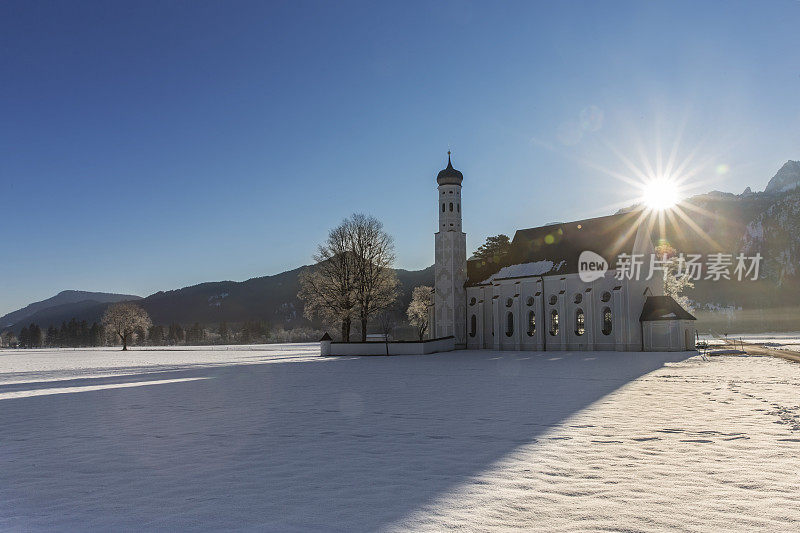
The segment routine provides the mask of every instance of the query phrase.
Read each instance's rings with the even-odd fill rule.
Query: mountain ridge
[[[120,301],[129,301],[141,299],[141,296],[126,294],[97,292],[74,290],[64,290],[51,297],[40,301],[34,302],[20,309],[8,313],[0,318],[0,329],[19,324],[39,312],[50,308],[86,302],[94,302],[99,304],[106,303],[114,303]]]
[[[198,322],[202,324],[225,322],[234,323],[258,319],[289,328],[308,323],[303,316],[303,306],[297,295],[299,288],[298,276],[302,271],[312,267],[306,265],[273,275],[256,277],[243,281],[210,281],[167,291],[159,291],[144,298],[136,297],[134,301],[146,310],[155,324],[165,325],[175,322],[186,325]],[[43,308],[10,326],[15,332],[30,323],[36,323],[43,327],[60,324],[73,318],[89,322],[100,321],[105,310],[111,302],[96,302],[88,300]],[[410,301],[413,288],[419,285],[433,285],[433,266],[420,270],[395,269],[401,285],[397,308],[404,311]]]

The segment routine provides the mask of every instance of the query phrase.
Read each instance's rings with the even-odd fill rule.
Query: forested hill
[[[70,290],[65,290],[50,298],[30,304],[23,308],[0,317],[0,330],[10,326],[30,322],[29,318],[37,316],[41,312],[58,310],[84,309],[99,305],[105,306],[109,303],[123,301],[140,300],[140,296],[125,294],[119,294]]]
[[[230,281],[210,282],[165,292],[161,291],[142,299],[131,297],[148,312],[155,324],[167,325],[174,322],[185,325],[197,322],[204,325],[222,322],[236,323],[248,320],[264,320],[275,326],[293,327],[304,323],[302,302],[297,297],[299,287],[298,276],[308,265],[274,275],[255,278],[242,282]],[[29,323],[35,323],[45,328],[51,325],[58,325],[73,318],[91,323],[100,320],[109,303],[104,302],[84,301],[40,308],[33,313],[25,315],[23,319],[10,323],[16,332]],[[397,310],[404,310],[410,301],[413,288],[419,285],[433,285],[434,270],[432,266],[419,271],[397,270],[401,293],[397,306]]]
[[[800,200],[800,161],[787,161],[769,182],[764,192],[752,192],[749,187],[740,194],[715,191],[686,199],[677,206],[686,216],[666,216],[662,229],[655,228],[678,252],[708,254],[719,253],[752,256],[758,253],[763,257],[759,274],[761,279],[757,282],[719,281],[700,280],[687,294],[700,308],[713,308],[721,306],[732,306],[747,309],[764,309],[797,306],[797,295],[800,290]]]

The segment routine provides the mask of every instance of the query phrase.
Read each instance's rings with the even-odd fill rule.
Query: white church
[[[580,253],[588,250],[600,255],[611,266],[620,253],[649,255],[655,251],[650,226],[639,222],[638,213],[628,213],[520,230],[515,233],[509,253],[494,261],[466,257],[466,235],[462,229],[462,173],[453,167],[448,153],[448,165],[437,176],[437,210],[439,214],[438,230],[435,235],[435,282],[431,336],[438,339],[454,337],[456,349],[577,351],[590,350],[626,351],[679,351],[695,349],[695,318],[663,291],[663,272],[647,280],[617,278],[613,269],[591,282],[582,281],[578,273]]]

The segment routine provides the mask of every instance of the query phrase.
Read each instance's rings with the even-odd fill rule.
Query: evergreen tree
[[[43,337],[41,328],[36,324],[31,324],[29,328],[30,336],[30,348],[36,348],[41,347],[43,342]]]
[[[148,334],[149,341],[151,345],[156,345],[156,346],[164,344],[164,327],[160,325],[154,325],[149,329]]]
[[[477,249],[474,255],[477,258],[497,262],[510,251],[511,242],[508,236],[501,233],[500,235],[487,237],[486,242]]]
[[[184,339],[184,331],[180,324],[175,323],[171,323],[168,330],[168,339],[169,343],[173,345],[180,344]]]
[[[47,346],[52,347],[58,346],[58,330],[55,326],[51,325],[47,329],[46,340]]]
[[[30,335],[29,328],[26,326],[22,328],[18,337],[19,346],[25,348],[29,347],[30,343]]]
[[[90,345],[91,340],[90,338],[88,322],[86,320],[82,320],[79,324],[79,345],[84,347]]]
[[[90,343],[91,346],[99,346],[103,345],[104,333],[103,328],[94,321],[89,331]]]

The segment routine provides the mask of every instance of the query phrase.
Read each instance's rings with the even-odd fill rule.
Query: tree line
[[[22,348],[66,348],[99,347],[119,344],[141,346],[213,345],[218,344],[258,344],[270,342],[285,342],[285,339],[318,340],[320,332],[301,328],[294,335],[272,329],[269,323],[263,320],[255,319],[235,324],[222,322],[215,326],[203,325],[197,322],[185,326],[175,322],[165,325],[134,326],[125,337],[124,342],[120,335],[102,323],[73,319],[58,326],[51,325],[45,329],[34,323],[24,326],[18,335],[9,330],[0,335],[0,346]]]

